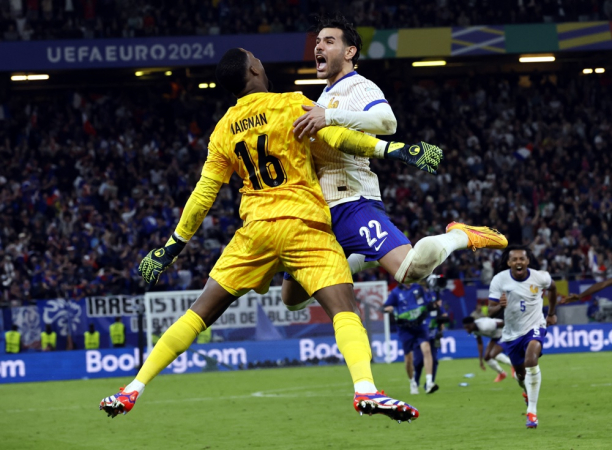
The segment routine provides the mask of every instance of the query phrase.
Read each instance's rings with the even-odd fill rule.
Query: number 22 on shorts
[[[375,220],[370,220],[368,223],[368,227],[361,227],[359,231],[361,236],[366,238],[369,247],[372,247],[377,242],[381,239],[384,238],[380,244],[374,250],[378,251],[388,236],[388,232],[382,230],[382,228],[379,222]],[[371,233],[370,229],[376,232],[376,237],[371,237]]]

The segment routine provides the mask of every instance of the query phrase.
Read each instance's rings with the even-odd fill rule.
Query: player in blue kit
[[[425,320],[425,324],[428,330],[432,359],[432,379],[435,384],[438,364],[438,351],[444,327],[444,323],[448,323],[448,317],[446,311],[442,305],[442,301],[439,297],[439,293],[434,290],[433,295],[434,297],[433,302],[434,308],[430,310]],[[420,378],[424,365],[424,355],[419,345],[413,351],[414,378],[416,385],[411,387],[411,394],[418,394],[418,387],[420,383]],[[438,277],[435,275],[431,275],[428,279],[428,285],[431,277]]]
[[[500,267],[510,267],[494,276],[490,284],[489,299],[489,315],[494,318],[503,308],[504,312],[504,325],[500,342],[504,352],[508,355],[515,370],[517,379],[524,391],[523,396],[528,404],[526,428],[534,428],[538,427],[537,404],[541,382],[541,374],[538,362],[541,355],[547,326],[555,325],[557,321],[556,312],[557,292],[556,285],[547,271],[529,269],[530,253],[526,247],[512,246],[505,250],[500,260]],[[549,307],[547,318],[543,314],[543,292],[548,289]]]
[[[384,305],[385,312],[394,312],[398,329],[398,339],[401,343],[404,351],[405,366],[411,385],[411,393],[418,392],[414,372],[412,351],[419,346],[423,354],[423,362],[426,374],[425,390],[428,395],[439,389],[433,380],[433,361],[431,348],[429,340],[429,330],[425,324],[425,320],[430,311],[436,307],[433,297],[418,283],[414,283],[408,286],[401,284],[391,291]]]

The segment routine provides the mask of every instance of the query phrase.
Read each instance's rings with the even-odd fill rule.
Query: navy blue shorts
[[[402,343],[402,347],[405,355],[412,351],[416,347],[420,346],[421,343],[429,340],[429,331],[427,325],[423,325],[418,327],[398,327],[398,340]]]
[[[381,201],[370,200],[362,197],[357,201],[344,203],[331,208],[332,222],[332,229],[337,239],[347,256],[354,253],[365,255],[365,261],[374,261],[380,259],[392,250],[400,246],[410,244],[409,240],[390,220]]]
[[[499,342],[503,349],[505,354],[509,357],[513,366],[519,366],[523,364],[525,360],[525,354],[530,341],[536,340],[542,344],[542,350],[544,343],[544,339],[547,333],[546,328],[532,329],[526,334],[514,340],[505,342]]]

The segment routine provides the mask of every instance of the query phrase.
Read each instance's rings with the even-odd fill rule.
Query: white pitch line
[[[333,384],[314,386],[296,386],[288,388],[281,388],[254,392],[250,394],[215,397],[194,397],[179,399],[172,399],[145,401],[146,404],[159,404],[214,401],[238,399],[261,398],[286,398],[309,397],[325,397],[329,396],[329,392],[323,392],[323,388],[327,388],[335,386],[346,386],[346,382]],[[67,406],[61,407],[37,408],[9,409],[5,410],[0,409],[0,412],[13,413],[21,413],[42,412],[81,409],[88,410],[91,408],[80,405]],[[312,391],[312,387],[320,387],[322,391]],[[281,394],[288,391],[303,391],[290,394]]]

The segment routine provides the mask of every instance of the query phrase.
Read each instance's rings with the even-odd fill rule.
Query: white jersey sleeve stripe
[[[364,107],[363,111],[367,111],[374,106],[381,103],[387,103],[388,105],[388,101],[385,99],[378,99],[369,103]]]

